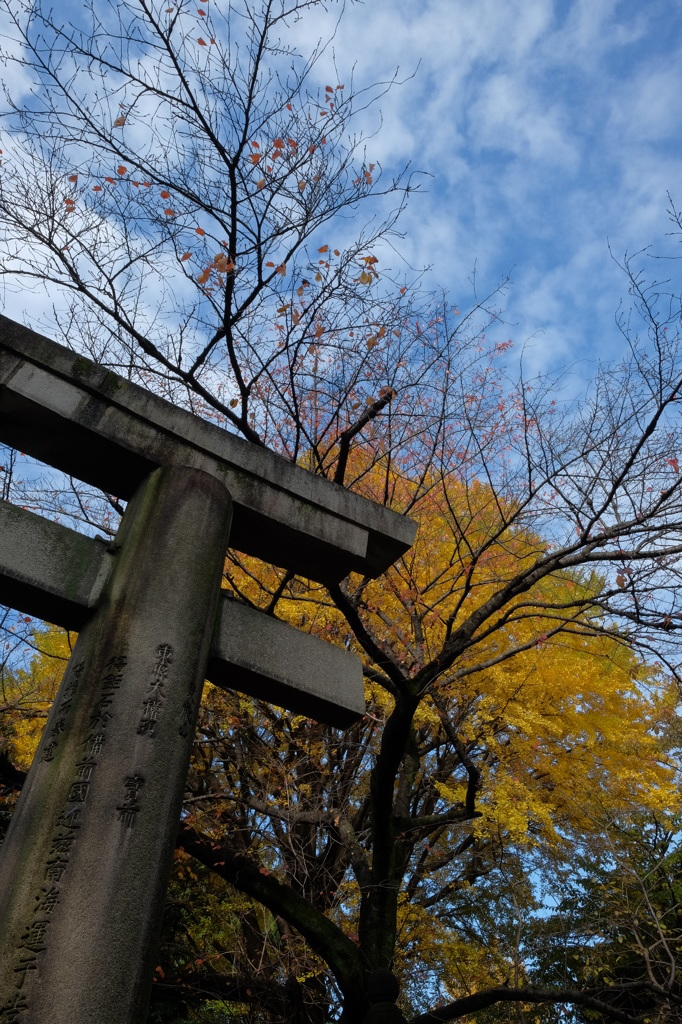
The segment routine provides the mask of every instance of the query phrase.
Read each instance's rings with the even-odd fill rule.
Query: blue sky
[[[382,127],[368,146],[368,159],[379,162],[389,176],[407,163],[425,173],[404,217],[399,252],[412,267],[432,267],[427,284],[447,289],[456,305],[466,307],[471,294],[469,279],[475,265],[477,286],[483,294],[509,273],[513,282],[504,300],[505,319],[498,340],[514,339],[516,352],[524,349],[527,372],[575,364],[580,378],[589,378],[594,358],[616,359],[623,345],[613,315],[627,288],[624,277],[609,255],[608,243],[617,257],[652,244],[657,252],[675,250],[666,215],[667,190],[682,207],[682,150],[680,126],[682,87],[682,3],[671,0],[449,0],[370,0],[348,3],[332,47],[340,77],[348,78],[353,67],[357,87],[391,77],[397,67],[404,82],[382,98]],[[290,30],[302,54],[310,51],[333,28],[340,6],[332,1],[326,10],[308,12]],[[4,312],[18,319],[50,318],[50,297],[8,293]],[[333,76],[331,48],[317,67],[321,86]],[[674,264],[651,263],[650,273],[665,277],[677,271]],[[378,128],[377,111],[367,114],[366,128]]]
[[[608,243],[617,257],[652,244],[657,252],[675,251],[666,214],[668,192],[682,206],[682,4],[673,0],[450,0],[371,0],[349,6],[333,44],[340,69],[355,65],[357,83],[388,77],[396,69],[413,77],[382,100],[383,126],[367,152],[389,172],[410,160],[414,169],[428,172],[403,221],[402,251],[414,266],[431,265],[434,284],[448,288],[457,304],[465,304],[473,265],[482,291],[510,272],[513,284],[504,302],[509,335],[534,370],[581,362],[580,376],[589,376],[591,360],[617,358],[624,344],[614,325],[614,312],[627,291],[624,277],[609,255]],[[329,27],[332,15],[317,14],[296,25],[296,37],[304,49]],[[677,272],[674,264],[651,264],[651,274],[667,277]]]

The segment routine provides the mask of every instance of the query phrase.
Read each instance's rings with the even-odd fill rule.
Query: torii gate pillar
[[[7,835],[0,870],[0,950],[0,1020],[36,1024],[119,1024],[145,1021],[156,943],[216,611],[231,514],[231,497],[223,484],[205,472],[184,467],[165,467],[154,471],[129,504],[117,536],[115,562],[98,610],[81,632]]]

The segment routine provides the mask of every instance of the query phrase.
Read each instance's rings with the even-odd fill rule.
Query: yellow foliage
[[[420,959],[420,951],[429,950],[429,956],[439,964],[439,972],[446,981],[445,985],[448,996],[454,998],[471,991],[480,991],[503,983],[508,974],[508,962],[503,953],[493,942],[484,947],[462,937],[457,931],[417,904],[401,898],[398,916],[398,933],[396,966],[400,974],[408,976]]]
[[[36,630],[33,637],[36,649],[28,671],[21,670],[8,676],[3,688],[2,699],[7,725],[7,751],[12,761],[24,771],[29,768],[67,662],[76,639],[76,634],[52,627]]]
[[[603,622],[579,610],[578,600],[598,593],[602,582],[592,574],[565,571],[540,580],[483,621],[463,655],[434,681],[415,712],[414,725],[420,743],[447,742],[444,723],[452,726],[481,771],[475,832],[480,841],[501,836],[513,842],[553,844],[575,832],[590,833],[599,821],[631,809],[671,812],[680,807],[671,765],[659,748],[659,723],[669,715],[674,697],[666,680],[639,660],[624,641],[611,635]],[[434,487],[410,509],[419,526],[416,544],[378,581],[351,579],[348,591],[372,639],[393,658],[407,682],[438,657],[450,637],[476,610],[547,552],[547,545],[530,531],[505,528],[514,511],[482,484],[451,483],[445,492]],[[381,724],[390,714],[395,703],[346,622],[321,586],[294,580],[282,588],[283,574],[247,558],[229,568],[233,588],[256,604],[268,605],[277,592],[276,614],[292,624],[359,653],[373,677],[367,681],[368,714]],[[453,775],[431,777],[443,810],[463,804],[467,780],[461,765]],[[361,477],[363,494],[378,499],[386,481],[374,469]],[[394,502],[404,508],[411,484],[397,478],[390,484]],[[434,768],[427,758],[422,765],[423,774]]]

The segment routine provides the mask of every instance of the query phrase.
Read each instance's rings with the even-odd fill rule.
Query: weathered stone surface
[[[339,728],[346,728],[365,713],[361,663],[357,656],[229,599],[223,592],[219,601],[217,622],[206,677],[221,688],[238,690]],[[0,602],[69,629],[80,629],[97,604],[114,559],[106,542],[88,537],[15,506],[0,501]]]
[[[339,487],[182,410],[5,317],[0,317],[0,432],[4,440],[46,462],[125,499],[156,465],[191,465],[219,477],[233,494],[234,512],[231,546],[315,579],[339,579],[352,570],[377,576],[414,542],[414,523]]]
[[[359,657],[313,636],[303,634],[289,625],[225,597],[221,604],[219,625],[214,640],[206,678],[217,685],[238,690],[322,722],[345,729],[365,713],[362,667]]]
[[[95,606],[113,562],[105,541],[91,539],[61,525],[3,501],[0,505],[0,603],[70,629],[80,629]]]
[[[0,855],[0,1018],[35,1024],[141,1024],[145,1019],[161,912],[215,616],[230,516],[230,495],[216,478],[189,468],[158,469],[135,496],[122,521],[114,567],[95,613],[81,632]]]

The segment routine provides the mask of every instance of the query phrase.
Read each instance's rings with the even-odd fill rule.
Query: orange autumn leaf
[[[319,253],[325,253],[328,251],[329,247],[328,245],[324,245],[317,249]]]
[[[205,40],[201,37],[199,37],[197,41],[200,46],[206,46],[207,44]]]
[[[275,265],[273,261],[267,261],[265,265],[267,267],[273,268]]]
[[[291,138],[289,138],[288,141],[290,147],[294,148],[294,149],[298,147],[298,143],[294,140]]]
[[[115,181],[115,179],[107,176],[106,178],[105,176],[105,181],[109,183],[114,183]]]
[[[276,273],[280,274],[281,276],[285,276],[286,274],[286,264],[280,264],[276,269]]]
[[[190,259],[192,254],[190,252],[186,252],[181,256],[181,261],[185,261]]]
[[[203,237],[205,235],[205,231],[202,228],[199,227],[195,228],[195,231],[198,235]]]
[[[285,144],[283,139],[281,138],[276,138],[275,140],[274,138],[272,145],[276,148],[283,148]]]
[[[219,272],[228,273],[234,269],[234,265],[230,259],[223,253],[218,253],[214,258],[213,264]]]
[[[205,283],[209,280],[211,273],[211,268],[208,268],[203,271],[197,276],[197,282],[201,284]]]
[[[125,116],[121,115],[114,120],[113,125],[115,127],[120,127],[124,125],[126,121]]]
[[[266,179],[264,178],[260,178],[256,183],[257,188],[260,190],[264,187],[266,183]]]
[[[169,191],[164,189],[160,193],[160,197],[165,199],[170,197],[170,193]]]
[[[291,104],[289,103],[286,104],[286,109],[290,111],[293,109]]]
[[[197,13],[198,13],[199,16],[205,17],[206,15],[206,11],[200,8]]]
[[[298,182],[298,188],[301,192],[305,190],[306,186],[306,181],[302,180]]]
[[[175,211],[172,209],[168,208],[163,211],[165,215],[170,217],[175,215]]]
[[[78,181],[78,174],[73,174],[68,177],[68,181],[74,183]]]
[[[98,185],[94,186],[93,185],[93,191],[100,192],[102,191],[102,186]]]
[[[123,165],[119,165],[117,168],[117,174],[120,176],[124,176],[127,172],[127,168]]]
[[[261,159],[262,154],[258,153],[252,153],[248,155],[250,160],[253,165],[259,164],[258,163]]]

